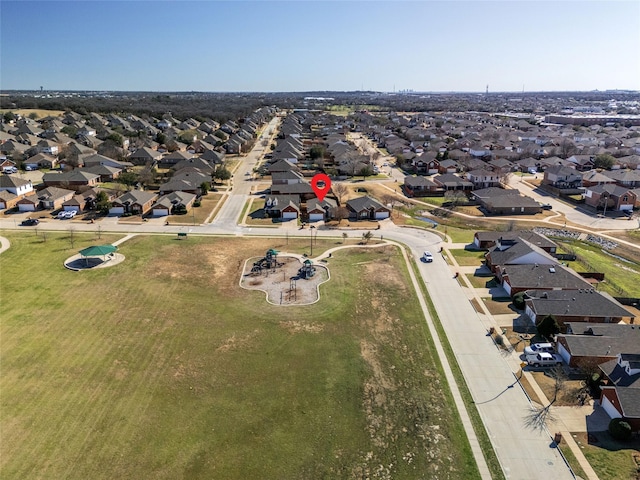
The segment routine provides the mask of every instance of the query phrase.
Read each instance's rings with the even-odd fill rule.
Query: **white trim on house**
[[[601,405],[602,407],[609,416],[609,417],[613,419],[616,418],[621,418],[622,416],[620,413],[614,406],[606,396],[602,396],[602,401]]]
[[[558,342],[556,345],[557,350],[558,354],[562,357],[564,361],[568,364],[570,363],[571,355],[566,349],[562,343]]]

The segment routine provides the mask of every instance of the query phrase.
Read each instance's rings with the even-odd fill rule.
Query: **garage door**
[[[376,212],[375,215],[375,219],[379,220],[388,218],[389,217],[389,213],[387,212]]]
[[[297,218],[297,213],[295,212],[283,212],[282,218],[285,219],[293,219]]]
[[[19,210],[19,211],[23,212],[28,211],[35,211],[35,205],[31,204],[20,204],[19,206],[18,204]]]
[[[124,214],[124,207],[113,207],[109,209],[109,214],[112,215],[120,215]]]
[[[65,211],[74,211],[78,212],[80,211],[80,207],[78,206],[64,206],[63,209]]]
[[[309,214],[309,221],[314,222],[318,221],[322,221],[324,218],[323,214],[319,214],[317,213],[315,214]]]
[[[153,216],[155,217],[164,216],[168,216],[169,214],[169,210],[164,208],[156,208],[158,209],[153,209]]]

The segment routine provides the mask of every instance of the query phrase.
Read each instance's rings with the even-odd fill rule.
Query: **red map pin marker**
[[[311,181],[311,186],[316,195],[320,201],[323,201],[326,195],[330,190],[331,186],[331,181],[329,177],[325,174],[320,173],[314,176]]]

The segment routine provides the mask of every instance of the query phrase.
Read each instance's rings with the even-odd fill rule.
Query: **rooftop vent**
[[[554,267],[550,267],[549,270],[550,273],[555,273],[556,271]]]

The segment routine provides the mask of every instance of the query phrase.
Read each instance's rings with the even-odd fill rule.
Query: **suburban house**
[[[618,323],[625,320],[630,323],[634,322],[635,315],[627,310],[611,296],[593,289],[584,289],[580,290],[552,290],[542,291],[530,290],[526,292],[525,301],[526,305],[525,312],[534,324],[538,323],[545,317],[549,315],[555,317],[561,327],[567,322],[604,323]]]
[[[139,190],[133,190],[124,194],[113,201],[112,206],[109,210],[109,215],[122,215],[126,213],[145,215],[151,208],[154,202],[158,197],[157,193]]]
[[[24,161],[24,167],[30,169],[38,169],[42,168],[51,169],[56,167],[58,163],[57,157],[43,153],[39,153],[35,155],[30,157]]]
[[[157,162],[162,158],[162,153],[147,147],[141,147],[134,152],[127,158],[135,165],[144,165],[149,164],[153,165]]]
[[[5,190],[0,190],[0,210],[10,209],[14,208],[17,204],[21,197],[14,194],[9,191]]]
[[[566,159],[567,161],[575,165],[575,169],[579,171],[587,171],[592,169],[594,164],[594,155],[574,155]]]
[[[551,254],[555,253],[557,248],[557,244],[545,236],[533,231],[528,231],[525,230],[521,231],[504,232],[490,231],[481,231],[475,232],[474,236],[473,245],[479,249],[488,249],[500,244],[504,245],[513,244],[521,239],[525,240],[534,245]]]
[[[591,284],[572,270],[559,265],[551,266],[545,266],[525,264],[520,264],[516,265],[508,265],[500,266],[496,272],[496,276],[507,293],[512,296],[519,292],[534,290],[571,290],[588,289],[593,288]]]
[[[23,196],[28,194],[33,191],[33,186],[31,181],[22,179],[22,178],[10,175],[0,175],[0,191],[6,191],[11,193],[17,196]]]
[[[582,186],[588,187],[605,184],[614,184],[617,182],[612,178],[603,172],[596,170],[590,170],[582,174]]]
[[[98,164],[93,166],[88,167],[84,167],[81,171],[87,173],[99,175],[98,182],[111,182],[118,178],[123,169],[107,165]]]
[[[93,210],[96,206],[97,196],[99,192],[103,191],[107,193],[107,197],[109,201],[114,201],[115,196],[112,192],[98,187],[87,190],[75,195],[70,199],[66,201],[62,204],[62,209],[65,211],[73,211],[80,212],[88,210]]]
[[[519,191],[515,189],[504,189],[496,187],[492,187],[479,190],[474,190],[470,195],[473,200],[477,201],[485,213],[492,215],[533,215],[541,212],[542,208],[538,202],[531,198],[526,196],[520,195]]]
[[[544,173],[543,183],[560,189],[575,189],[582,186],[582,175],[574,168],[563,166],[553,166],[546,169]]]
[[[594,323],[589,324],[569,322],[565,324],[566,333],[557,335],[556,346],[558,353],[570,367],[577,368],[598,365],[616,359],[618,354],[623,353],[640,354],[640,327],[635,325]]]
[[[328,220],[331,216],[331,211],[337,207],[337,203],[333,199],[325,198],[322,202],[318,198],[307,200],[307,213],[309,222],[322,221]]]
[[[64,202],[71,199],[75,195],[76,191],[53,187],[49,187],[24,197],[17,202],[17,205],[20,212],[31,211],[35,211],[39,209],[44,209],[55,210],[61,208]]]
[[[134,165],[130,162],[126,162],[117,160],[98,154],[91,154],[82,156],[82,160],[85,167],[93,167],[99,165],[101,165],[119,169],[121,170],[125,170]]]
[[[346,206],[350,213],[350,218],[356,220],[380,220],[389,218],[391,213],[390,209],[369,196],[363,196],[347,201]]]
[[[440,187],[446,191],[458,191],[470,192],[474,187],[473,183],[458,176],[452,173],[448,173],[435,176],[431,179]]]
[[[601,387],[601,393],[600,404],[611,418],[620,418],[630,424],[632,432],[640,432],[640,354],[620,353],[615,360],[601,364],[600,368],[606,378],[606,384]]]
[[[265,214],[269,217],[287,219],[295,219],[299,217],[301,212],[300,201],[299,196],[293,195],[267,195],[265,199],[265,204],[264,208]]]
[[[434,195],[441,191],[441,187],[433,181],[423,176],[407,176],[404,180],[404,191],[408,197],[417,197]]]
[[[194,194],[181,191],[176,191],[167,194],[159,198],[151,208],[151,215],[155,217],[162,216],[167,216],[174,213],[178,209],[184,209],[184,211],[188,211],[192,208],[197,196]]]
[[[541,248],[526,240],[519,238],[515,240],[501,239],[494,247],[485,254],[486,265],[492,272],[496,274],[506,265],[538,265],[551,267],[559,264],[558,260]]]
[[[613,184],[602,184],[587,188],[584,194],[585,204],[600,209],[605,209],[609,211],[632,211],[638,199],[636,194],[631,189]]]
[[[100,175],[79,169],[75,169],[70,171],[61,173],[47,173],[43,175],[43,182],[46,187],[54,186],[72,189],[78,191],[96,186],[100,180]]]
[[[169,168],[183,161],[193,159],[193,155],[187,152],[179,151],[175,151],[160,158],[159,163],[161,167]]]
[[[498,187],[500,184],[500,174],[488,170],[478,169],[477,170],[473,170],[466,173],[467,180],[474,184],[474,189],[485,189],[491,187]]]

